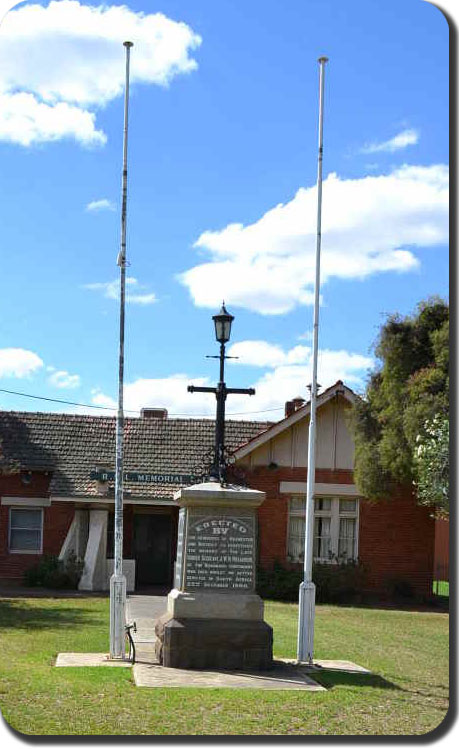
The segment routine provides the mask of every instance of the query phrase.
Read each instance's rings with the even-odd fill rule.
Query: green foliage
[[[357,562],[339,562],[332,564],[314,563],[313,568],[313,580],[316,586],[316,603],[347,603],[353,601],[357,596],[361,596],[364,583],[364,571],[362,565]],[[303,579],[303,570],[299,568],[286,568],[277,560],[270,569],[260,568],[257,573],[257,592],[262,598],[266,599],[289,602],[294,602],[298,601],[300,583]]]
[[[387,497],[395,483],[418,483],[418,469],[415,453],[420,439],[428,438],[428,427],[437,416],[446,419],[448,415],[449,379],[449,307],[443,300],[435,298],[419,304],[415,315],[404,317],[397,314],[389,316],[382,328],[375,346],[375,352],[380,362],[378,369],[369,378],[365,398],[355,405],[351,418],[355,441],[355,477],[358,487],[367,498],[376,500]]]
[[[316,586],[316,603],[349,603],[361,598],[363,590],[365,586],[365,571],[363,565],[356,561],[351,561],[347,562],[339,562],[332,564],[315,563],[313,566],[313,581]]]
[[[84,563],[78,560],[74,555],[70,555],[68,559],[63,561],[52,555],[46,555],[40,562],[25,572],[24,579],[25,584],[31,587],[42,587],[54,589],[76,589],[83,570]]]
[[[413,599],[415,595],[413,588],[410,582],[404,578],[394,577],[388,579],[386,582],[387,592],[390,598],[398,602],[402,602],[408,599]]]
[[[435,507],[438,513],[443,516],[448,516],[449,512],[449,423],[447,418],[438,415],[427,425],[425,434],[418,435],[414,458],[416,471],[418,497],[419,503],[431,507]]]
[[[257,592],[262,598],[266,599],[290,602],[298,601],[299,587],[303,579],[303,573],[302,569],[290,569],[286,568],[276,560],[271,568],[259,568],[257,571]]]

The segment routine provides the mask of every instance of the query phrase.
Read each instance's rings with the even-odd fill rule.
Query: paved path
[[[155,621],[167,610],[167,600],[166,596],[132,594],[127,596],[126,619],[128,624],[136,621],[137,633],[132,632],[136,648],[136,658],[137,662],[145,662],[154,663],[156,659],[154,654],[156,637],[154,631]]]
[[[155,653],[155,636],[154,629],[155,621],[167,610],[167,598],[163,595],[133,594],[127,596],[126,619],[128,623],[136,622],[137,630],[133,635],[136,646],[136,662],[133,668],[134,683],[139,687],[162,688],[186,687],[231,688],[250,688],[290,690],[324,691],[325,688],[314,680],[314,673],[323,669],[369,673],[366,669],[347,661],[315,661],[316,667],[310,667],[288,659],[278,659],[274,661],[271,669],[260,672],[203,671],[186,669],[168,668],[159,665]],[[131,666],[129,662],[111,661],[106,653],[59,653],[55,664],[57,667],[94,666]]]
[[[325,691],[324,687],[313,680],[310,675],[307,667],[278,660],[273,663],[272,669],[260,672],[214,671],[209,670],[205,671],[173,668],[168,668],[152,663],[139,663],[134,666],[133,672],[135,684],[140,687],[164,687],[236,688]]]

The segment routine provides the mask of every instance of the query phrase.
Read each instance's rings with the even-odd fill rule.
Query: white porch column
[[[84,559],[88,538],[88,533],[89,515],[88,510],[80,509],[75,509],[74,516],[59,554],[59,559],[64,561],[74,554],[77,559]]]
[[[88,538],[84,560],[84,570],[78,588],[81,590],[103,590],[105,585],[106,569],[107,532],[108,518],[108,510],[91,510],[89,512],[89,529]]]

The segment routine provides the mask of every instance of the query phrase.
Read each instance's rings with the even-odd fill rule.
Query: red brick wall
[[[416,593],[430,593],[434,560],[434,542],[435,524],[427,509],[417,505],[414,497],[409,489],[404,492],[400,491],[390,500],[373,504],[363,499],[360,503],[359,558],[368,571],[368,589],[386,593],[390,580],[408,581]],[[279,493],[280,481],[306,481],[307,473],[305,468],[283,468],[270,469],[264,466],[245,471],[245,477],[249,486],[266,492],[266,499],[259,509],[259,563],[265,567],[270,567],[275,560],[286,563],[288,516],[288,495]],[[316,482],[351,484],[354,480],[352,471],[316,469]]]
[[[271,470],[264,467],[253,469],[246,477],[249,487],[266,492],[266,499],[258,510],[258,560],[261,566],[268,567],[276,560],[284,563],[286,555],[288,510],[288,500],[286,496],[280,494],[279,489],[280,480],[287,480],[280,476],[280,469]]]
[[[429,515],[429,510],[416,504],[412,491],[408,488],[396,493],[393,498],[373,504],[367,501],[360,502],[359,558],[368,570],[368,582],[370,588],[387,591],[391,581],[408,581],[416,593],[431,594],[433,579],[435,522]]]
[[[7,475],[0,474],[0,496],[37,497],[49,497],[49,486],[51,478],[51,474],[42,472],[30,472],[31,479],[29,483],[24,483],[21,477],[22,474],[18,473]]]
[[[440,518],[435,519],[435,545],[434,576],[436,580],[449,580],[449,520]]]
[[[259,562],[262,566],[267,567],[277,560],[285,564],[287,551],[288,505],[288,495],[279,491],[281,481],[298,481],[305,482],[307,478],[307,468],[280,468],[270,469],[264,466],[245,471],[245,479],[250,487],[266,492],[266,499],[258,510],[259,530]],[[353,471],[341,470],[316,469],[316,481],[322,483],[338,483],[349,484],[353,483]]]
[[[43,557],[39,554],[10,554],[8,547],[9,515],[9,506],[0,505],[0,581],[21,583],[25,570],[33,566]],[[74,515],[74,503],[58,502],[53,502],[51,506],[44,508],[43,529],[43,554],[58,554],[60,550]],[[50,475],[33,471],[30,483],[23,484],[20,474],[6,475],[0,476],[0,496],[37,497],[43,498],[49,496]]]

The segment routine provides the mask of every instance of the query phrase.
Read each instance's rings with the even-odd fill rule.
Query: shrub
[[[298,600],[299,585],[303,579],[303,572],[299,569],[288,569],[282,566],[281,562],[275,561],[272,568],[267,569],[259,568],[257,574],[257,592],[263,598],[290,602]]]
[[[57,556],[49,555],[45,555],[42,560],[33,567],[26,571],[24,577],[25,584],[32,587],[42,587],[58,589],[76,589],[84,567],[84,563],[78,560],[75,555],[71,555],[65,560],[60,560]]]
[[[409,581],[403,578],[390,578],[387,582],[387,587],[390,598],[398,601],[406,599],[412,599],[415,597],[415,593],[411,584]]]
[[[365,579],[365,571],[363,565],[356,561],[351,561],[345,562],[341,561],[333,564],[315,563],[313,566],[313,580],[316,586],[316,601],[319,603],[345,603],[350,602],[362,597]]]
[[[349,602],[361,597],[364,586],[365,573],[362,565],[357,562],[340,562],[333,564],[317,563],[313,565],[313,580],[316,586],[316,602],[321,603],[340,603]],[[293,602],[298,601],[300,583],[303,579],[303,569],[299,567],[289,569],[283,566],[280,562],[276,561],[270,569],[259,568],[257,575],[257,591],[260,596],[267,599]]]

